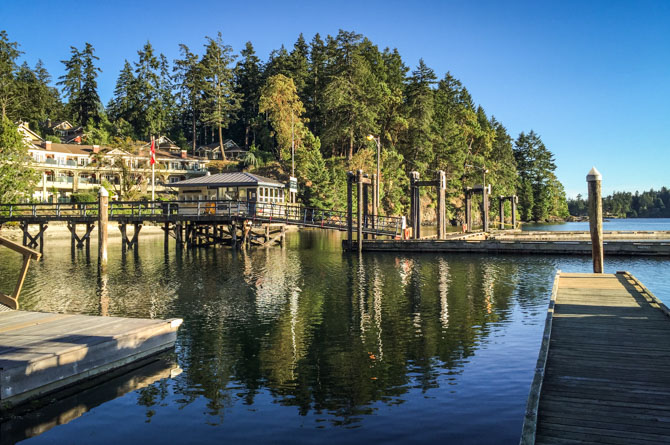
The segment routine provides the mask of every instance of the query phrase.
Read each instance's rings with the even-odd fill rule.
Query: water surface
[[[320,441],[331,443],[518,443],[525,405],[540,342],[549,294],[556,269],[587,272],[591,266],[589,257],[442,254],[342,253],[339,233],[307,230],[289,235],[286,248],[259,249],[244,253],[221,248],[180,251],[172,243],[166,251],[160,238],[141,237],[138,251],[122,254],[120,244],[111,243],[108,272],[98,273],[95,250],[70,252],[69,243],[50,242],[45,248],[43,261],[31,266],[22,299],[24,309],[102,315],[185,319],[177,340],[176,359],[184,373],[102,404],[78,418],[26,441],[30,443],[224,443],[312,443]],[[660,297],[670,301],[666,259],[606,259],[606,271],[629,269]],[[14,284],[20,258],[2,251],[0,265],[0,288],[5,291]]]

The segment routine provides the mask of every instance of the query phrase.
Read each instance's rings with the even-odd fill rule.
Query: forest
[[[652,190],[632,193],[628,192],[614,192],[610,195],[603,198],[603,214],[610,217],[645,218],[662,217],[666,218],[670,217],[670,190],[663,186],[659,191]],[[588,201],[584,199],[580,194],[574,199],[568,200],[568,208],[571,216],[588,216]]]
[[[249,41],[238,54],[224,42],[222,34],[205,38],[200,49],[179,44],[179,57],[171,61],[147,42],[126,59],[120,72],[104,74],[117,76],[113,97],[104,105],[98,94],[97,80],[101,74],[94,47],[89,42],[79,49],[73,46],[62,60],[65,74],[54,80],[40,60],[32,67],[23,61],[19,42],[13,42],[5,31],[0,31],[0,111],[4,128],[25,120],[46,139],[58,142],[45,123],[62,120],[85,127],[85,143],[132,150],[134,142],[163,135],[192,152],[199,146],[231,139],[249,151],[240,162],[211,162],[211,170],[243,169],[286,180],[291,172],[291,147],[295,150],[295,172],[299,182],[299,199],[306,204],[326,208],[345,209],[346,171],[361,169],[372,174],[376,164],[376,138],[381,146],[381,211],[388,214],[405,215],[408,205],[408,173],[417,170],[423,179],[434,178],[438,169],[447,172],[447,217],[454,222],[462,219],[463,188],[482,182],[483,175],[492,186],[492,196],[518,194],[520,215],[523,220],[545,221],[569,216],[564,190],[555,173],[554,156],[535,131],[529,129],[512,138],[503,124],[475,102],[467,88],[449,72],[439,75],[421,59],[415,68],[408,67],[397,49],[381,49],[362,34],[340,30],[336,36],[315,34],[309,42],[300,34],[292,48],[280,47],[262,61]],[[434,207],[434,192],[426,189],[422,198],[427,208]]]

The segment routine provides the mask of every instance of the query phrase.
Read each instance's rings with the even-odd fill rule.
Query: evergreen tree
[[[522,214],[536,221],[545,220],[556,210],[551,207],[551,191],[549,190],[551,177],[555,168],[553,155],[542,142],[539,136],[532,130],[526,135],[523,131],[515,142],[514,153],[519,176],[523,185],[522,192],[527,194],[529,185],[532,189],[532,202],[528,196],[524,198],[525,202],[522,207]],[[524,208],[532,203],[532,209]]]
[[[407,83],[404,115],[407,117],[407,130],[399,143],[399,148],[405,159],[407,172],[414,170],[425,172],[434,161],[433,142],[433,131],[434,97],[432,88],[437,78],[433,70],[426,66],[421,58],[417,69],[413,72]]]
[[[235,91],[233,70],[230,66],[235,60],[231,47],[223,44],[222,36],[219,31],[216,39],[208,37],[205,54],[202,61],[205,84],[205,109],[204,118],[205,122],[218,128],[219,147],[225,160],[225,153],[223,147],[223,129],[228,127],[236,118],[236,114],[240,107],[240,95]]]
[[[263,83],[262,74],[262,66],[259,58],[257,57],[251,42],[247,42],[244,50],[241,51],[242,58],[237,64],[235,71],[236,91],[241,98],[241,106],[239,116],[243,129],[243,141],[245,149],[249,147],[249,138],[253,122],[259,112],[258,104]]]
[[[61,61],[65,66],[66,72],[63,76],[59,77],[60,81],[56,84],[63,86],[63,92],[68,101],[66,108],[68,114],[74,122],[86,126],[90,118],[98,118],[98,114],[100,107],[100,99],[97,92],[97,79],[98,73],[102,71],[95,66],[95,61],[100,59],[94,55],[94,49],[92,45],[87,42],[83,51],[81,51],[74,47],[71,47],[71,58],[68,60]]]
[[[191,52],[187,45],[180,44],[180,48],[181,58],[174,61],[175,84],[182,113],[190,122],[190,133],[193,153],[195,153],[196,147],[197,124],[203,107],[203,96],[204,82],[203,68],[197,55]]]
[[[137,84],[134,76],[132,66],[126,59],[124,65],[117,79],[112,99],[110,101],[107,108],[110,118],[115,121],[123,120],[125,122],[135,122],[138,111],[138,105]]]
[[[18,49],[18,43],[9,41],[6,31],[0,29],[0,118],[5,119],[10,113],[15,105],[18,98],[16,90],[15,72],[17,69],[16,59],[22,54]]]
[[[5,203],[13,203],[30,198],[35,184],[39,178],[38,174],[30,166],[31,162],[27,147],[24,142],[15,125],[5,116],[0,119],[0,202]]]

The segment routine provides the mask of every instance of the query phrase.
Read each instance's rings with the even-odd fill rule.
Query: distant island
[[[637,191],[635,193],[627,192],[615,192],[610,195],[603,198],[603,212],[605,217],[614,218],[670,218],[670,190],[663,186],[659,191],[652,189],[641,193]],[[580,194],[574,199],[568,199],[568,208],[569,212],[572,217],[585,217],[588,213],[588,208],[587,201]]]

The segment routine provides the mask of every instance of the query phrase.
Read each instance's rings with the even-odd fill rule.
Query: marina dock
[[[0,402],[3,408],[9,407],[118,368],[173,347],[176,340],[177,331],[182,319],[160,320],[59,314],[9,310],[2,310],[0,314]]]
[[[478,239],[470,234],[468,239],[456,235],[451,239],[438,240],[434,239],[404,240],[364,239],[362,243],[362,251],[423,252],[516,254],[549,254],[572,255],[591,255],[592,251],[591,242],[586,240],[567,240],[522,238],[514,239]],[[654,240],[610,240],[604,242],[604,251],[606,255],[654,256],[670,256],[670,239],[656,239]],[[344,250],[348,248],[346,239],[343,243]]]
[[[529,397],[522,435],[521,444],[594,443],[637,444],[670,442],[670,345],[670,311],[643,284],[626,271],[613,274],[572,274],[559,272],[555,278],[537,366]]]

